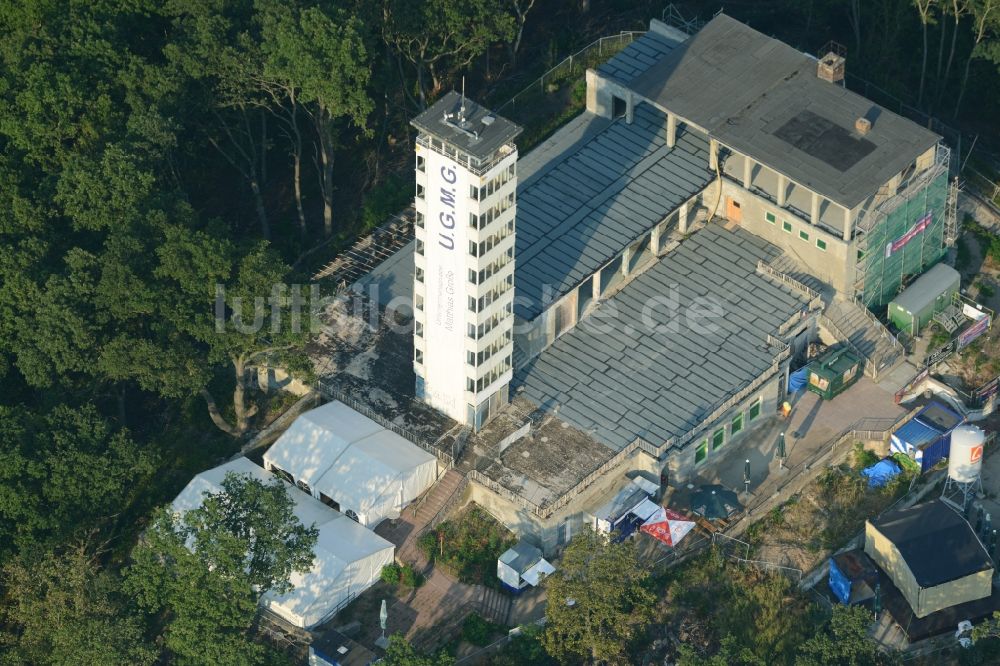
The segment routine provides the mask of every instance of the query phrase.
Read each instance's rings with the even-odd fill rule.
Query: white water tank
[[[953,480],[960,483],[971,483],[980,477],[984,450],[985,433],[975,425],[963,425],[952,430],[948,470],[948,476]]]

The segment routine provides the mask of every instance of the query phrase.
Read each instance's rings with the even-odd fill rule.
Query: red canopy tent
[[[646,533],[669,546],[674,547],[695,527],[695,523],[681,514],[673,510],[661,507],[640,527],[640,531]]]

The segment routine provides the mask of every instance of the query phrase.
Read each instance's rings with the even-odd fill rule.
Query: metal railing
[[[810,300],[809,305],[810,309],[817,307],[822,304],[822,299],[820,294],[808,286],[786,274],[774,268],[762,260],[758,260],[756,270],[757,272],[775,279],[784,285],[807,296]]]
[[[780,504],[811,481],[811,477],[803,476],[802,472],[830,464],[833,457],[845,455],[844,445],[853,441],[887,441],[892,433],[913,416],[912,410],[896,418],[866,418],[858,420],[839,435],[831,439],[829,445],[823,447],[824,452],[815,459],[803,461],[789,468],[789,473],[786,481],[773,490],[768,489],[767,495],[763,496],[755,503],[748,506],[740,517],[724,528],[725,533],[739,534],[754,520],[765,512]]]
[[[509,107],[515,107],[518,99],[535,91],[544,92],[546,81],[552,82],[559,81],[574,75],[576,68],[580,68],[582,73],[590,64],[595,56],[602,59],[606,51],[610,53],[613,47],[620,49],[645,34],[645,31],[622,31],[617,35],[606,36],[598,39],[565,58],[542,74],[538,79],[524,88],[496,109],[498,113]]]

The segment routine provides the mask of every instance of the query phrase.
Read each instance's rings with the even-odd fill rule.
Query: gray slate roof
[[[650,30],[596,69],[598,73],[623,85],[627,85],[678,46],[681,42]]]
[[[628,124],[622,119],[607,125],[583,144],[575,133],[570,137],[574,150],[560,151],[555,146],[547,149],[560,157],[519,184],[516,234],[515,315],[529,321],[543,311],[543,287],[547,284],[558,298],[622,252],[625,247],[707,186],[714,176],[708,168],[708,140],[697,132],[680,129],[674,149],[666,148],[665,114],[645,103],[635,109],[633,124]]]
[[[459,127],[455,121],[446,118],[446,113],[455,120],[463,103],[460,93],[451,91],[426,110],[411,121],[412,125],[422,132],[435,136],[455,146],[478,159],[486,159],[492,156],[497,149],[513,140],[522,131],[519,126],[484,107],[466,98],[464,102],[466,123]]]
[[[816,60],[727,16],[721,14],[630,83],[631,90],[707,130],[715,138],[839,204],[853,208],[940,140],[939,136],[845,88],[818,78]],[[872,129],[862,138],[853,127],[859,116],[872,120]]]
[[[767,335],[808,304],[804,297],[756,273],[758,259],[770,260],[779,253],[773,245],[739,228],[729,232],[714,222],[694,234],[592,312],[515,375],[515,387],[523,387],[522,396],[551,412],[558,407],[557,416],[617,452],[640,436],[657,445],[690,431],[731,395],[742,389],[770,367],[778,350],[766,346]],[[706,312],[706,303],[719,304],[723,315],[702,321],[715,326],[709,331],[692,316]],[[668,304],[675,284],[677,294],[674,308]]]

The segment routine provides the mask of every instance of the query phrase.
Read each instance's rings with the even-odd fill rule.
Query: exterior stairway
[[[904,351],[902,346],[880,322],[869,312],[854,302],[837,299],[828,306],[821,320],[832,335],[840,341],[848,343],[865,358],[865,374],[877,382],[880,376],[883,376],[904,360]]]
[[[478,605],[477,612],[484,618],[492,622],[505,626],[509,626],[510,615],[513,603],[511,596],[496,589],[484,586],[475,586],[482,589]]]
[[[396,560],[406,563],[416,563],[418,570],[428,564],[426,558],[417,545],[418,538],[428,529],[436,526],[435,520],[440,521],[450,501],[457,498],[466,485],[466,478],[458,471],[450,469],[441,477],[430,490],[405,509],[395,525],[380,535],[396,544]]]
[[[803,269],[800,263],[793,257],[783,253],[769,263],[770,267],[778,272],[783,273],[802,284],[810,288],[821,295],[824,301],[828,302],[832,291],[831,287],[821,280],[812,275]]]

